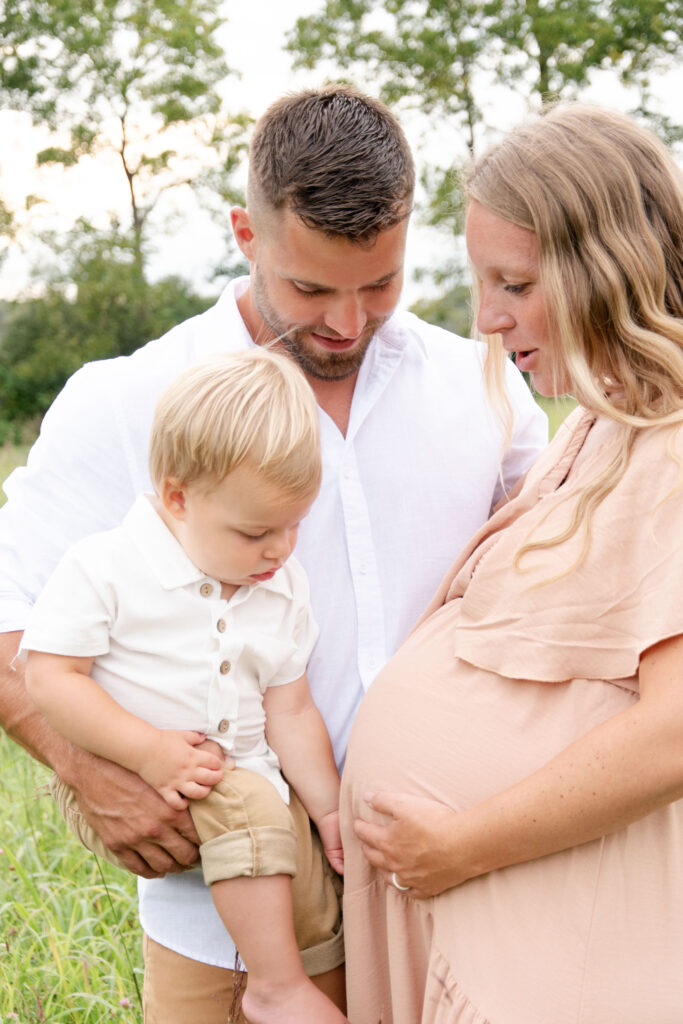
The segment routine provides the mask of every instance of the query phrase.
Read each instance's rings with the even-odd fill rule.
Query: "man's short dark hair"
[[[395,225],[409,215],[414,187],[414,166],[409,146],[400,125],[384,104],[345,85],[338,84],[319,90],[308,90],[284,97],[274,103],[257,122],[250,150],[249,201],[252,205],[266,203],[276,210],[289,209],[308,227],[356,241],[370,241],[379,232]]]

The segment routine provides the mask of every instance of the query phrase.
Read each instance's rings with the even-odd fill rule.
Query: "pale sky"
[[[85,159],[75,169],[34,168],[35,153],[48,144],[46,135],[33,127],[27,115],[9,111],[0,111],[3,144],[0,150],[0,195],[11,205],[20,205],[28,192],[47,199],[22,217],[29,228],[67,229],[80,214],[104,226],[108,212],[118,209],[127,214],[126,185],[114,154]],[[229,78],[225,92],[231,110],[246,109],[256,117],[277,97],[287,91],[322,84],[326,71],[291,72],[289,55],[282,51],[285,35],[299,16],[319,11],[323,0],[250,0],[246,3],[226,0],[223,11],[229,20],[222,33],[228,66],[241,70],[242,79]],[[214,291],[217,285],[207,285],[208,272],[224,253],[221,229],[204,213],[198,212],[187,189],[185,195],[166,200],[162,213],[175,214],[170,231],[156,237],[157,251],[149,263],[152,276],[176,273]],[[451,242],[437,233],[419,225],[415,216],[410,230],[404,302],[412,301],[426,290],[412,281],[413,268],[447,258]],[[441,125],[439,131],[421,135],[416,118],[411,122],[399,112],[414,149],[419,171],[426,160],[446,165],[462,145],[453,126]],[[27,285],[30,261],[36,256],[27,231],[22,248],[14,246],[0,269],[0,298],[13,298]],[[500,131],[524,117],[525,104],[508,91],[491,89],[486,120]],[[602,75],[599,86],[583,97],[628,111],[638,100]],[[683,68],[659,81],[657,91],[663,110],[671,116],[680,116],[680,97],[683,93]],[[372,81],[356,81],[359,87],[376,94]]]

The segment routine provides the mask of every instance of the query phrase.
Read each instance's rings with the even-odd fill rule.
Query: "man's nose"
[[[359,297],[355,296],[347,296],[339,299],[328,309],[324,317],[325,325],[334,331],[339,336],[345,338],[356,338],[360,335],[367,323],[367,317]]]

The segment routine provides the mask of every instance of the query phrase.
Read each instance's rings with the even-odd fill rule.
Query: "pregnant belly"
[[[551,684],[507,679],[457,659],[448,605],[406,642],[370,687],[354,724],[345,772],[345,783],[353,790],[356,813],[365,791],[382,788],[435,798],[460,810],[480,801],[530,774],[590,729],[632,704],[638,698],[632,692],[609,682],[581,679]]]

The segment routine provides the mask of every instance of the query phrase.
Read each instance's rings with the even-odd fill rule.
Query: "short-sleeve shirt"
[[[146,496],[141,494],[120,527],[84,538],[67,551],[35,604],[23,638],[22,649],[94,659],[91,675],[120,705],[159,728],[198,730],[230,752],[239,766],[258,772],[270,780],[288,803],[288,789],[281,776],[277,756],[266,742],[263,696],[267,687],[291,683],[303,674],[318,632],[310,607],[306,574],[294,558],[290,558],[272,579],[238,589],[229,600],[222,599],[220,582],[197,569]]]

